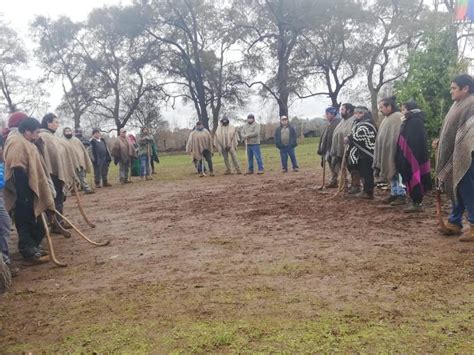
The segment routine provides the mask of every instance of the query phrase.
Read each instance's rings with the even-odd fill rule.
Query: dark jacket
[[[290,125],[288,125],[288,126],[290,133],[289,145],[283,145],[281,139],[281,131],[282,127],[281,126],[276,129],[274,136],[276,147],[279,149],[290,147],[291,148],[295,148],[297,145],[297,140],[296,131],[294,127]]]
[[[101,139],[100,142],[99,142],[93,138],[90,141],[90,147],[92,150],[92,155],[91,159],[93,163],[94,164],[99,165],[103,163],[109,163],[112,161],[110,153],[106,143],[104,139]],[[105,148],[105,154],[104,156],[100,156],[99,157],[98,152],[100,148],[97,146],[100,144],[104,145],[103,146],[101,150],[104,151]]]

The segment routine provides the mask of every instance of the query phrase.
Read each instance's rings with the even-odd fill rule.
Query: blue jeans
[[[404,187],[402,186],[401,179],[399,174],[397,174],[392,178],[391,183],[391,195],[394,196],[404,196],[406,195],[406,191]]]
[[[11,221],[10,217],[7,212],[4,205],[3,195],[3,191],[0,189],[0,255],[4,260],[6,264],[10,264],[8,243],[10,235]]]
[[[140,176],[142,177],[147,176],[151,176],[150,166],[150,162],[148,158],[148,155],[141,155],[139,156],[140,164]]]
[[[263,163],[261,155],[260,145],[258,144],[251,144],[247,145],[248,166],[249,173],[254,171],[254,155],[257,162],[258,169],[259,171],[263,171],[264,170]]]
[[[464,176],[459,183],[456,191],[457,195],[457,203],[453,202],[453,206],[451,215],[449,217],[449,222],[455,224],[462,226],[462,222],[464,213],[467,209],[467,218],[470,223],[474,225],[474,160],[470,167]]]
[[[286,171],[288,170],[288,157],[290,157],[293,169],[298,169],[298,166],[295,153],[295,148],[293,147],[286,146],[282,148],[278,148],[280,149],[280,154],[282,169]]]

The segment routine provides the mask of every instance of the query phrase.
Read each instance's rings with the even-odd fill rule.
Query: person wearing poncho
[[[136,158],[136,152],[133,146],[126,137],[126,131],[123,127],[120,131],[119,136],[115,142],[112,149],[111,154],[114,158],[115,162],[119,164],[119,179],[122,184],[129,183],[131,182],[129,178],[132,158]]]
[[[408,213],[422,211],[422,204],[424,193],[432,188],[431,172],[428,147],[427,142],[428,137],[426,132],[423,112],[419,109],[415,102],[412,101],[402,104],[402,123],[398,140],[397,150],[395,160],[396,169],[401,175],[403,181],[412,200],[412,205],[404,211]]]
[[[473,78],[468,75],[461,75],[452,80],[450,93],[454,102],[443,122],[438,145],[436,177],[440,186],[452,201],[452,210],[445,228],[441,228],[441,233],[449,235],[462,235],[463,218],[464,212],[467,211],[467,218],[471,225],[470,233],[461,237],[460,241],[474,241],[474,164],[473,160],[474,144],[474,85]]]
[[[75,162],[76,168],[76,175],[83,191],[87,194],[95,193],[90,187],[87,181],[86,176],[87,173],[91,173],[93,170],[93,166],[86,148],[80,139],[74,136],[73,137],[72,129],[68,127],[64,127],[63,132],[64,140],[69,147],[72,158]]]
[[[138,151],[138,155],[140,162],[140,175],[142,180],[151,180],[152,176],[151,161],[153,157],[153,150],[154,138],[149,132],[147,127],[143,127],[137,137]]]
[[[349,136],[351,133],[355,118],[354,113],[354,107],[351,103],[346,103],[341,106],[340,114],[342,119],[334,130],[333,135],[330,154],[332,160],[339,171],[343,160],[347,158],[347,152],[345,157],[344,153],[347,146],[344,142],[345,138]],[[351,187],[349,191],[352,194],[360,192],[360,180],[358,171],[354,170],[351,173]]]
[[[331,178],[330,183],[325,187],[330,188],[337,187],[338,183],[338,167],[335,160],[332,159],[331,155],[331,151],[333,139],[333,134],[341,119],[337,117],[337,109],[333,107],[328,107],[326,110],[326,117],[329,123],[329,124],[324,130],[321,137],[318,147],[317,154],[321,156],[321,165],[323,166],[326,161],[331,172]]]
[[[400,133],[400,128],[402,123],[401,119],[402,115],[397,106],[395,96],[381,100],[379,103],[379,110],[385,117],[382,121],[378,130],[375,146],[373,167],[376,175],[380,177],[383,181],[390,183],[391,191],[389,198],[385,199],[384,203],[394,206],[402,205],[406,203],[406,192],[400,181],[400,176],[395,167],[395,157],[397,150],[397,144]]]
[[[197,168],[200,175],[202,178],[204,176],[203,159],[205,159],[207,163],[209,168],[210,176],[214,176],[212,159],[213,143],[212,137],[209,131],[203,127],[202,122],[197,122],[196,129],[192,131],[188,139],[187,148],[187,152],[192,156],[193,160],[197,160]]]
[[[75,182],[77,165],[71,157],[72,154],[69,150],[65,142],[55,135],[60,123],[58,118],[55,114],[49,113],[43,117],[39,137],[35,142],[40,152],[43,157],[48,171],[51,177],[56,192],[55,201],[56,210],[63,215],[63,207],[65,199],[65,191]],[[60,231],[55,227],[51,230],[56,233]],[[63,224],[62,219],[57,215],[58,221]],[[66,228],[69,225],[65,224]]]
[[[373,121],[370,111],[365,106],[358,106],[355,110],[355,119],[351,134],[348,137],[349,146],[348,167],[350,171],[354,170],[358,171],[363,181],[363,191],[354,196],[365,199],[374,199],[374,187],[373,160],[377,130]]]
[[[27,118],[20,125],[17,132],[9,134],[4,148],[5,168],[5,186],[4,193],[5,207],[7,211],[14,211],[15,224],[18,234],[18,250],[25,260],[33,264],[47,262],[49,259],[41,248],[41,242],[44,236],[44,226],[40,217],[42,213],[48,210],[54,211],[55,207],[53,196],[54,191],[49,183],[49,176],[47,176],[45,163],[33,142],[38,138],[40,123],[32,118]]]
[[[220,120],[220,124],[216,130],[214,137],[214,145],[223,157],[226,168],[225,175],[231,174],[231,168],[229,156],[230,155],[234,169],[237,174],[241,174],[240,165],[237,156],[237,148],[239,140],[238,134],[234,126],[229,123],[229,119],[225,116]]]

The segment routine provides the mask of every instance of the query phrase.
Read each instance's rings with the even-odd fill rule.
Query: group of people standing
[[[331,181],[324,187],[345,189],[350,194],[362,199],[373,200],[375,183],[386,184],[390,187],[390,194],[383,202],[392,206],[406,205],[408,193],[412,204],[404,211],[408,213],[423,211],[422,204],[424,194],[433,187],[431,172],[429,140],[425,126],[424,114],[413,100],[402,104],[400,110],[393,96],[379,101],[379,111],[384,117],[379,127],[375,122],[369,109],[363,106],[354,107],[351,103],[342,104],[340,116],[336,108],[330,107],[325,111],[329,124],[323,132],[318,149],[323,165],[327,163],[331,172]],[[452,202],[452,211],[447,222],[440,227],[440,232],[446,235],[463,235],[463,215],[467,210],[467,218],[471,225],[470,233],[461,236],[460,241],[474,241],[474,82],[471,76],[464,74],[453,79],[450,89],[452,99],[454,103],[444,119],[439,140],[433,141],[432,147],[436,152],[435,179],[438,191],[444,190]],[[350,185],[346,178],[346,167],[351,176]]]
[[[61,218],[64,202],[69,191],[76,191],[76,182],[85,193],[94,193],[85,176],[93,171],[95,188],[112,186],[108,180],[108,169],[112,161],[119,165],[119,179],[122,184],[128,184],[133,171],[144,180],[150,180],[153,173],[153,162],[157,160],[156,143],[147,128],[142,128],[136,139],[122,128],[110,150],[98,129],[94,129],[91,140],[84,139],[81,131],[64,128],[62,138],[56,134],[60,124],[59,118],[53,114],[46,114],[40,122],[20,112],[11,115],[8,121],[8,134],[2,138],[0,172],[0,288],[7,283],[12,271],[8,243],[12,215],[18,234],[18,249],[26,264],[39,264],[49,261],[48,253],[41,245],[48,223],[54,233],[61,233],[71,227]],[[373,200],[376,181],[390,185],[390,195],[383,201],[393,206],[405,205],[408,193],[412,203],[405,211],[409,213],[422,211],[423,196],[432,186],[429,145],[423,113],[414,101],[403,102],[400,109],[393,97],[379,101],[379,109],[384,118],[378,127],[368,107],[344,103],[339,111],[331,106],[326,111],[328,125],[322,134],[317,152],[322,158],[322,165],[328,164],[331,174],[327,188],[338,188],[358,198]],[[443,121],[439,140],[432,141],[432,148],[436,150],[435,179],[438,191],[443,190],[452,202],[452,210],[447,222],[440,225],[440,232],[446,235],[461,236],[459,241],[474,242],[474,81],[470,75],[460,75],[452,81],[450,91],[454,103]],[[256,160],[256,174],[264,174],[264,168],[260,145],[260,126],[249,113],[246,123],[239,133],[226,116],[222,118],[214,136],[199,121],[189,137],[186,149],[191,155],[198,173],[203,177],[207,169],[214,176],[212,160],[213,150],[217,149],[223,156],[226,168],[225,174],[243,174],[236,153],[239,141],[244,140],[248,159],[246,174],[254,174]],[[275,143],[280,152],[282,173],[288,173],[288,158],[295,173],[299,169],[295,153],[297,142],[296,129],[289,124],[288,117],[282,116],[275,132]],[[471,228],[469,233],[463,233],[463,216],[466,211]]]
[[[216,149],[223,157],[226,168],[224,175],[232,174],[232,166],[236,174],[243,174],[237,156],[237,149],[238,145],[241,140],[245,142],[247,161],[247,169],[244,175],[250,175],[255,173],[255,161],[258,175],[264,174],[264,165],[260,146],[261,144],[261,138],[260,125],[256,122],[253,114],[247,115],[247,123],[240,129],[240,135],[236,128],[229,122],[229,118],[225,116],[221,119],[213,138],[209,131],[205,129],[202,122],[198,122],[190,134],[187,141],[186,150],[193,158],[193,163],[198,173],[201,177],[205,176],[206,170],[206,161],[209,171],[209,175],[214,177],[214,172],[212,158],[213,153]],[[290,125],[288,117],[282,116],[280,120],[280,125],[276,130],[274,135],[275,139],[275,143],[280,152],[282,172],[288,172],[288,158],[291,160],[292,168],[295,173],[299,169],[295,153],[295,149],[297,145],[297,137],[295,128]]]
[[[48,227],[52,233],[67,235],[70,225],[62,219],[64,204],[67,195],[78,192],[78,184],[85,194],[94,193],[85,176],[93,171],[95,188],[109,187],[108,174],[109,166],[112,161],[119,165],[119,181],[124,184],[129,182],[133,163],[138,162],[139,175],[145,180],[151,179],[152,171],[151,162],[156,153],[156,144],[146,128],[142,129],[137,139],[122,129],[117,140],[111,145],[111,149],[102,137],[99,129],[94,129],[90,140],[85,139],[80,130],[76,130],[75,135],[70,127],[64,128],[62,138],[57,134],[60,124],[59,117],[51,113],[46,114],[41,122],[21,112],[16,112],[9,117],[7,130],[1,139],[0,186],[0,243],[0,291],[10,277],[16,273],[16,269],[12,269],[8,245],[12,216],[18,235],[18,249],[26,265],[42,264],[49,261],[48,253],[41,244]]]

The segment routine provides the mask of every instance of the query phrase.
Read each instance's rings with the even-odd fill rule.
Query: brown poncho
[[[355,116],[353,116],[347,119],[342,119],[340,123],[335,127],[333,134],[330,156],[336,158],[342,158],[344,153],[344,138],[348,137],[351,133],[353,124],[354,124]]]
[[[112,148],[111,155],[115,158],[119,159],[122,163],[126,163],[132,159],[130,158],[136,158],[136,152],[132,144],[130,144],[130,143],[126,137],[121,137],[119,136],[115,141]]]
[[[73,137],[69,139],[65,138],[64,141],[69,147],[77,166],[80,168],[84,169],[87,173],[91,173],[93,169],[92,163],[89,156],[87,150],[81,141],[77,137]]]
[[[436,176],[443,185],[447,194],[453,201],[457,200],[455,192],[460,181],[465,175],[472,163],[472,153],[474,150],[474,94],[460,101],[454,103],[443,121],[437,155],[437,163]]]
[[[46,210],[54,210],[54,202],[52,193],[48,181],[48,177],[46,174],[46,168],[36,146],[27,140],[19,133],[14,133],[9,135],[4,148],[5,170],[5,183],[4,196],[6,211],[10,211],[15,207],[16,197],[16,193],[15,184],[13,178],[13,168],[22,168],[28,176],[28,185],[33,192],[35,197],[33,202],[34,208],[34,212],[36,217]]]
[[[239,140],[237,132],[235,128],[232,125],[224,126],[220,124],[215,133],[214,138],[214,145],[216,146],[220,153],[227,148],[236,152]]]
[[[57,137],[50,131],[46,129],[40,129],[40,139],[35,144],[37,145],[40,152],[43,156],[47,169],[51,175],[57,176],[60,181],[64,182],[69,187],[74,181],[76,173],[76,167],[74,164],[74,160],[70,158],[71,153],[61,139]]]
[[[192,155],[193,159],[200,160],[202,159],[202,154],[204,150],[208,150],[209,152],[213,152],[213,144],[212,137],[210,133],[206,128],[201,131],[195,130],[190,135],[188,139],[187,152]]]
[[[397,150],[401,124],[403,123],[401,119],[403,115],[399,112],[394,112],[383,119],[380,125],[376,140],[375,146],[373,168],[380,170],[380,176],[384,177],[388,180],[392,179],[396,173],[395,158]]]

